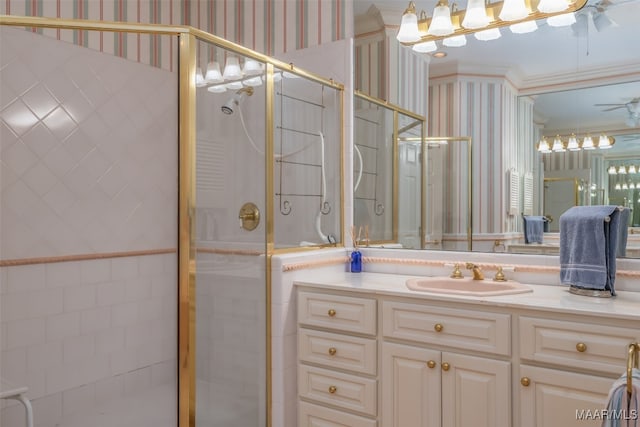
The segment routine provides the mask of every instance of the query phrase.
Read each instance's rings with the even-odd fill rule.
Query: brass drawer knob
[[[437,323],[436,325],[435,323],[434,330],[437,332],[441,332],[443,329],[443,325],[439,323]]]
[[[335,347],[330,347],[328,351],[329,355],[334,356],[336,354],[337,350]]]
[[[444,371],[448,371],[450,368],[450,364],[446,362],[444,363],[442,363],[442,370]]]
[[[332,385],[333,386],[330,386],[328,390],[330,394],[335,394],[337,390],[337,387]]]
[[[333,317],[336,315],[336,310],[334,309],[329,309],[328,312],[328,316]]]
[[[530,384],[530,379],[527,377],[522,377],[520,382],[523,386],[528,387]]]
[[[436,362],[432,360],[430,360],[427,362],[427,366],[432,369],[435,368],[436,364]]]
[[[585,343],[580,342],[576,344],[576,350],[579,352],[585,352],[587,349],[587,347]]]

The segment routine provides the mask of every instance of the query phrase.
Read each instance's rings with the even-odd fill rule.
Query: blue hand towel
[[[542,216],[523,216],[524,222],[524,231],[525,243],[543,243],[543,239],[544,223],[546,219]]]
[[[562,283],[585,289],[608,290],[615,296],[614,285],[615,281],[618,229],[620,216],[617,206],[574,206],[560,216],[560,279]]]
[[[618,240],[617,257],[626,257],[626,246],[627,244],[629,219],[631,210],[628,208],[623,208],[620,212]]]

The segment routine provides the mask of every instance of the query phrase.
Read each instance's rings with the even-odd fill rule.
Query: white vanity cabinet
[[[298,427],[377,427],[378,404],[377,311],[377,303],[374,298],[358,297],[304,291],[298,293],[298,395],[300,399],[298,410]]]
[[[369,291],[358,282],[358,289],[298,284],[298,401],[299,427],[566,427],[597,427],[603,421],[593,414],[606,407],[608,393],[615,380],[625,371],[628,344],[640,340],[640,321],[636,313],[625,317],[623,309],[634,311],[638,303],[610,301],[610,311],[593,315],[582,309],[564,310],[543,305],[545,300],[535,296],[526,304],[514,299],[483,300],[434,298],[386,290],[382,292]],[[579,300],[574,303],[582,308],[587,304],[598,305],[601,301]],[[548,295],[556,290],[542,289],[539,295]]]
[[[594,415],[594,409],[604,409],[613,380],[623,373],[626,365],[626,350],[630,342],[640,341],[640,323],[616,321],[612,319],[603,319],[598,323],[594,323],[594,319],[577,317],[572,320],[526,315],[520,315],[519,320],[519,350],[521,363],[519,373],[520,427],[595,427],[601,425],[602,420]]]
[[[381,377],[382,397],[382,425],[392,427],[461,427],[471,425],[481,427],[507,427],[511,425],[511,395],[510,391],[511,361],[494,359],[500,356],[510,356],[510,316],[506,314],[482,312],[384,300],[382,304],[382,373]],[[490,354],[476,355],[479,350]]]

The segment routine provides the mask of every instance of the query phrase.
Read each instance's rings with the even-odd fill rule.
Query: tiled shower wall
[[[177,185],[177,74],[16,29],[2,28],[0,66],[0,187],[1,343],[0,376],[14,384],[29,386],[29,397],[34,400],[36,426],[54,426],[61,417],[100,402],[175,380],[177,273],[176,249]],[[22,407],[3,403],[1,425],[22,425]]]

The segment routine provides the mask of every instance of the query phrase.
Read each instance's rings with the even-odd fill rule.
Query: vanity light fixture
[[[537,27],[534,22],[539,19],[548,19],[549,26],[570,25],[575,22],[574,12],[580,9],[586,4],[588,0],[542,0],[537,4],[524,0],[506,0],[488,3],[483,0],[469,0],[467,9],[458,9],[456,2],[449,6],[448,0],[439,0],[431,18],[421,14],[419,19],[414,1],[410,1],[408,6],[402,16],[400,27],[396,37],[403,45],[414,45],[420,43],[454,37],[507,26],[511,26],[513,32],[522,33],[534,31]],[[421,34],[418,28],[423,23],[428,29],[426,35]],[[450,40],[446,46],[455,46]]]
[[[617,174],[617,170],[615,166],[613,165],[611,165],[608,169],[608,174],[612,175],[616,175]]]
[[[616,183],[615,187],[613,188],[616,190],[621,190],[622,188],[621,189],[621,185],[620,183]]]
[[[543,153],[573,151],[601,149],[609,149],[615,144],[615,138],[602,134],[598,139],[598,143],[595,144],[592,137],[587,134],[580,143],[580,138],[572,133],[569,137],[565,137],[558,135],[555,136],[551,146],[545,137],[542,137],[537,146],[537,151]]]
[[[265,80],[264,71],[264,64],[251,58],[246,58],[241,66],[239,58],[235,56],[228,56],[223,73],[220,70],[220,64],[216,61],[212,61],[208,63],[204,76],[200,67],[198,67],[195,74],[195,81],[196,87],[207,87],[208,92],[217,93],[223,93],[229,90],[239,90],[245,87],[254,87],[261,86]],[[280,81],[283,77],[292,78],[297,78],[297,75],[289,72],[282,72],[278,71],[273,74],[274,83]]]
[[[627,174],[627,171],[625,166],[624,165],[620,165],[618,169],[618,174]]]
[[[628,168],[628,173],[630,174],[634,174],[638,173],[637,169],[635,165],[630,165]]]

